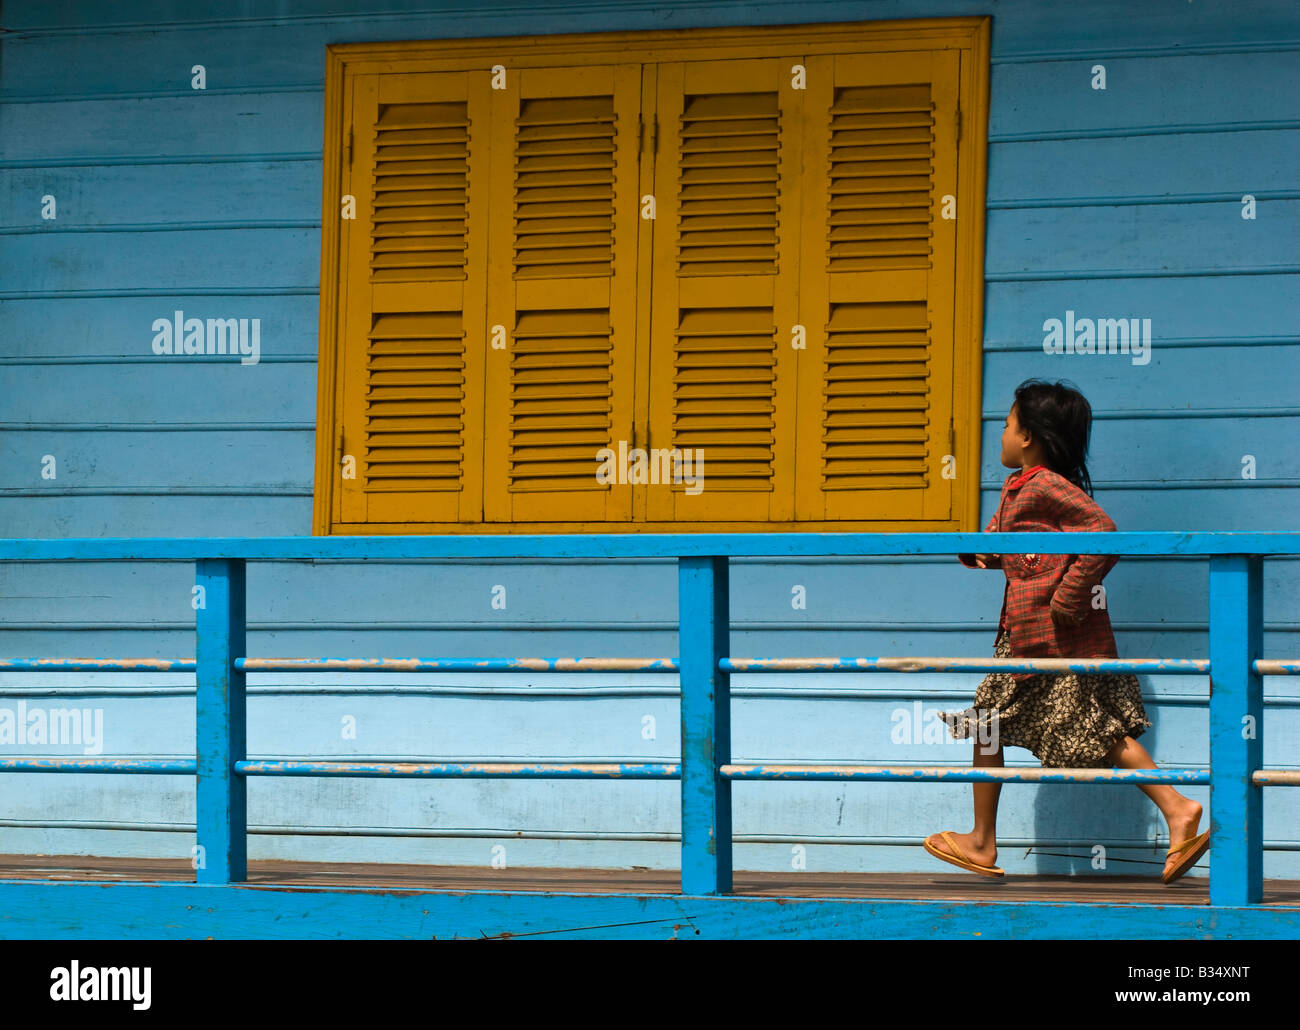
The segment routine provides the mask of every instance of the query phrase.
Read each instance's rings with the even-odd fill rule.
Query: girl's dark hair
[[[1092,485],[1085,461],[1088,450],[1092,415],[1089,403],[1079,391],[1067,382],[1049,383],[1040,379],[1027,379],[1016,388],[1014,405],[1019,425],[1042,444],[1046,466],[1092,496]]]

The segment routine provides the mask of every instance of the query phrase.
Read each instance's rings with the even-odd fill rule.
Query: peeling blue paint
[[[540,657],[494,658],[385,657],[377,658],[241,658],[235,660],[235,668],[242,671],[296,671],[301,670],[386,671],[499,672],[536,671],[547,672],[678,672],[677,660],[667,658]]]
[[[1207,674],[1210,670],[1209,659],[1191,659],[1027,658],[1023,659],[923,657],[791,657],[787,658],[724,658],[720,664],[725,671],[748,673],[806,671],[829,672],[1046,672],[1174,674]]]
[[[171,774],[196,775],[197,763],[192,759],[132,759],[110,758],[0,758],[0,772],[51,772]]]
[[[235,773],[246,775],[330,776],[384,777],[483,778],[520,777],[526,778],[641,779],[675,779],[680,777],[680,765],[667,763],[434,763],[274,760],[245,760],[234,762]]]
[[[719,774],[731,780],[835,780],[910,782],[946,781],[950,782],[1127,783],[1211,784],[1209,769],[1081,769],[929,767],[810,764],[806,765],[740,764],[721,765]]]

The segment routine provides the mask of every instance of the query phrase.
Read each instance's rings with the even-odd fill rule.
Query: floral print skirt
[[[992,672],[977,687],[973,707],[963,712],[942,713],[954,737],[1029,749],[1045,767],[1109,768],[1105,755],[1115,743],[1127,735],[1136,738],[1153,725],[1146,715],[1137,678],[1134,674],[1038,674],[1017,682],[1010,674]],[[995,657],[1012,657],[1008,635],[1004,630],[995,644]]]

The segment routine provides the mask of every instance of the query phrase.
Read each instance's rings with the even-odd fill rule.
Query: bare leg
[[[978,782],[972,784],[974,805],[974,828],[972,832],[952,835],[965,855],[975,863],[992,866],[996,864],[996,817],[1002,783],[998,782]],[[973,766],[978,767],[999,767],[1003,765],[1003,749],[1000,744],[991,754],[983,754],[984,746],[976,736],[974,743]],[[940,851],[948,851],[947,844],[939,834],[934,834],[927,840]]]
[[[1171,848],[1196,835],[1202,812],[1202,806],[1178,792],[1171,784],[1138,784],[1139,788],[1156,804],[1167,821]],[[1127,735],[1114,744],[1106,756],[1107,761],[1122,768],[1158,768],[1153,759],[1138,741]],[[1177,860],[1175,855],[1166,860],[1166,870]]]

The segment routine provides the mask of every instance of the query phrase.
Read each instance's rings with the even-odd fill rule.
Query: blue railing
[[[203,603],[196,611],[196,659],[0,658],[3,671],[193,671],[196,675],[196,756],[193,761],[96,758],[0,758],[0,771],[179,774],[196,776],[196,839],[204,859],[196,873],[198,884],[235,885],[247,879],[246,781],[248,776],[507,777],[679,779],[681,783],[681,893],[694,896],[725,895],[732,890],[731,781],[815,779],[932,782],[1024,782],[1208,784],[1211,788],[1210,906],[1252,906],[1262,901],[1262,785],[1300,785],[1300,771],[1262,768],[1262,675],[1300,674],[1300,661],[1262,657],[1262,558],[1300,553],[1300,533],[1116,533],[914,534],[762,534],[330,537],[326,538],[0,540],[0,561],[194,561]],[[1206,557],[1209,561],[1210,658],[1040,659],[735,657],[729,653],[729,558],[764,557],[951,555],[964,552]],[[1205,769],[1106,770],[834,765],[752,765],[731,760],[730,674],[791,671],[896,672],[1103,672],[1208,674],[1210,678],[1210,766]],[[571,558],[677,558],[679,658],[250,658],[246,652],[246,562],[262,560],[558,559]],[[678,763],[451,763],[248,760],[246,753],[246,673],[316,670],[452,671],[675,672],[680,675],[681,759]]]

